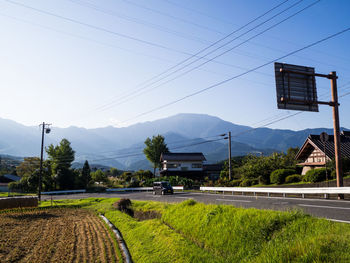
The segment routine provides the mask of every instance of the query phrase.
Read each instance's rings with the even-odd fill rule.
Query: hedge
[[[279,184],[283,184],[285,181],[286,177],[290,175],[295,174],[295,170],[293,169],[278,169],[274,171],[273,171],[270,176],[270,182],[272,183]]]

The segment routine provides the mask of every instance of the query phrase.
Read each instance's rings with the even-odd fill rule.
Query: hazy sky
[[[44,121],[60,127],[75,126],[83,127],[122,126],[153,120],[181,113],[200,113],[214,115],[231,122],[257,127],[296,112],[277,109],[273,63],[199,94],[162,108],[165,105],[282,56],[346,28],[350,27],[350,0],[301,1],[297,0],[282,1],[238,0],[119,0],[0,0],[0,88],[1,92],[0,117],[14,120],[26,125],[36,125]],[[317,72],[324,73],[337,70],[339,95],[350,93],[350,31],[284,59],[280,62],[315,67]],[[320,106],[320,113],[304,113],[273,124],[268,127],[297,130],[316,127],[332,127],[332,111],[330,106]],[[206,59],[194,60],[193,55],[283,2],[281,6],[197,56],[203,56],[233,39],[231,43],[206,56],[210,59],[232,48],[232,50],[199,67]],[[350,128],[350,95],[340,98],[340,125]],[[317,78],[319,100],[330,100],[330,81]],[[245,43],[241,43],[315,2],[316,4]],[[256,26],[293,5],[290,9],[252,30]],[[188,58],[192,58],[180,66],[173,67]]]

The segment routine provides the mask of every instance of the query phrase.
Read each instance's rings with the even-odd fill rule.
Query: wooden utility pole
[[[50,124],[45,124],[45,122],[39,125],[42,126],[42,132],[41,149],[40,166],[39,174],[38,187],[38,198],[40,202],[41,200],[41,195],[42,185],[42,181],[43,163],[43,157],[44,139],[44,132],[48,133],[50,132],[50,128],[48,126],[52,125]]]
[[[229,180],[231,180],[232,176],[231,160],[231,133],[229,130],[228,135],[228,139],[229,155]]]
[[[335,71],[334,71],[329,74],[331,81],[332,98],[333,116],[334,135],[335,155],[336,169],[337,187],[342,187],[343,185],[342,167],[341,162],[341,151],[340,134],[339,113],[338,95],[337,92],[337,76]],[[341,199],[343,198],[340,194],[337,199]]]

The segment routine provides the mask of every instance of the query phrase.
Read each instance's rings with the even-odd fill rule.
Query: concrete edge
[[[103,215],[101,213],[99,216],[102,218],[111,229],[114,233],[117,239],[119,246],[124,257],[125,262],[128,263],[133,263],[132,259],[126,244],[119,230]]]

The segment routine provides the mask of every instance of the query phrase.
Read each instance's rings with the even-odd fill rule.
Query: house
[[[187,177],[193,179],[200,179],[204,177],[203,168],[203,162],[207,160],[202,153],[162,153],[160,158],[162,165],[160,172],[161,176],[176,176]]]
[[[334,157],[334,136],[329,134],[329,137],[325,144],[320,140],[320,135],[309,135],[297,154],[296,159],[301,162],[296,165],[303,166],[302,175],[303,175],[309,170],[314,169],[321,168],[325,167],[325,163],[333,159]],[[341,148],[341,156],[350,158],[350,131],[342,131],[340,136]]]

